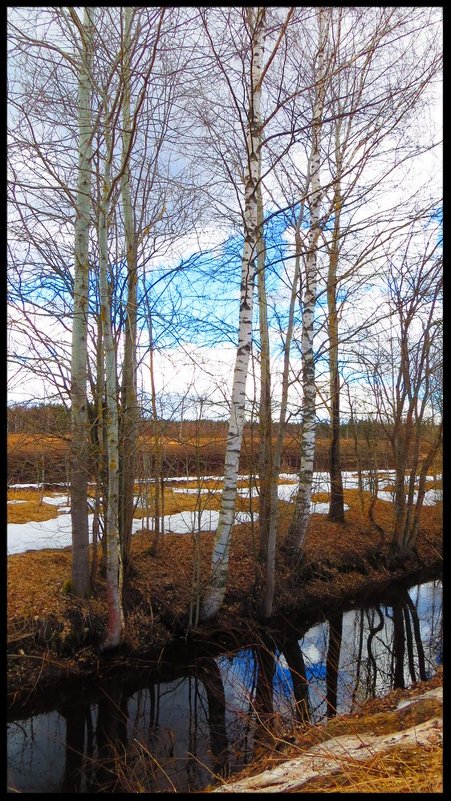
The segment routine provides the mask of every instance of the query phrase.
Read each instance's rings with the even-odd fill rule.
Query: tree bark
[[[236,498],[238,469],[244,423],[245,401],[245,389],[251,348],[255,263],[258,247],[259,233],[257,202],[257,190],[260,179],[259,167],[260,163],[261,133],[260,107],[261,103],[261,82],[265,37],[265,7],[247,9],[252,35],[253,50],[247,141],[248,164],[245,183],[245,221],[239,325],[239,334],[233,380],[231,411],[225,457],[224,482],[218,524],[214,542],[209,585],[202,604],[201,619],[206,620],[216,615],[223,601],[226,588],[230,543]]]
[[[106,636],[103,645],[103,649],[115,648],[123,642],[125,625],[122,604],[122,594],[123,574],[119,532],[118,504],[119,488],[119,451],[116,352],[112,333],[111,312],[108,283],[108,218],[110,189],[111,143],[107,126],[105,130],[106,151],[103,181],[103,189],[98,218],[99,257],[101,317],[103,330],[106,409],[106,426],[108,477],[108,492],[106,517],[107,557],[106,569],[108,620]]]
[[[257,191],[258,221],[260,232],[260,246],[258,256],[258,272],[257,276],[260,338],[260,389],[259,422],[259,561],[257,568],[257,590],[258,605],[264,617],[271,615],[275,581],[276,521],[272,525],[273,517],[277,516],[278,494],[277,490],[279,468],[274,476],[276,454],[273,445],[273,432],[271,390],[270,352],[265,271],[266,252],[263,225],[263,201],[260,183]],[[273,493],[274,482],[276,487]]]
[[[326,43],[326,35],[323,10],[319,8],[319,35],[318,62],[312,125],[312,144],[309,162],[310,188],[308,202],[310,222],[306,260],[306,284],[303,302],[301,351],[302,355],[302,383],[303,395],[299,490],[297,495],[293,517],[287,536],[286,548],[298,558],[302,557],[310,514],[310,510],[315,447],[316,405],[314,346],[314,318],[317,289],[317,250],[320,230],[322,188],[320,183],[321,143],[321,135],[325,88],[324,83],[324,54]]]
[[[272,463],[271,512],[268,536],[268,552],[266,566],[266,575],[265,592],[262,609],[263,616],[269,618],[272,612],[275,586],[275,567],[276,545],[279,513],[278,500],[278,488],[282,451],[287,422],[290,357],[291,345],[294,327],[294,316],[300,272],[300,249],[301,237],[300,233],[304,210],[304,203],[297,220],[295,232],[296,250],[295,264],[284,350],[284,361],[282,377],[282,393],[277,436],[273,452]]]
[[[154,531],[150,548],[152,555],[156,555],[160,540],[160,535],[164,533],[163,527],[164,515],[164,489],[163,478],[162,445],[161,427],[158,417],[154,362],[154,356],[155,348],[153,334],[152,313],[149,299],[146,293],[145,302],[149,339],[149,364],[151,395],[152,422],[153,438],[153,451],[154,455],[153,466],[154,492]]]
[[[260,355],[260,393],[259,416],[259,555],[261,562],[265,564],[268,558],[268,544],[271,513],[271,492],[273,465],[271,396],[270,352],[268,328],[267,303],[265,273],[265,266],[266,250],[264,241],[263,222],[263,202],[260,182],[257,191],[257,210],[260,235],[257,278],[260,339],[261,344]]]
[[[122,144],[123,158],[127,163],[123,172],[121,184],[127,258],[127,299],[121,396],[122,400],[120,423],[119,521],[122,556],[125,568],[130,558],[132,528],[134,508],[134,496],[138,418],[137,391],[136,343],[137,329],[137,244],[136,229],[130,187],[130,170],[128,162],[132,132],[130,109],[130,44],[133,7],[125,7],[125,26],[123,50],[123,96],[122,117],[123,125]]]
[[[75,227],[75,263],[71,363],[71,420],[72,442],[71,477],[72,572],[72,592],[79,597],[87,597],[90,591],[88,510],[87,501],[89,442],[89,427],[86,383],[87,379],[87,333],[89,266],[89,239],[91,196],[91,167],[92,137],[90,108],[92,55],[92,10],[84,8],[82,43],[82,56],[80,65],[78,95],[79,133],[79,148],[77,201]]]
[[[334,191],[334,223],[327,281],[328,326],[329,348],[329,370],[331,437],[329,452],[330,468],[330,481],[331,485],[330,496],[329,519],[335,522],[345,523],[344,500],[342,476],[340,447],[340,381],[338,359],[338,333],[337,294],[337,270],[339,258],[339,241],[341,210],[342,206],[341,185],[342,160],[340,150],[340,119],[336,124],[336,141],[335,145],[337,174]]]

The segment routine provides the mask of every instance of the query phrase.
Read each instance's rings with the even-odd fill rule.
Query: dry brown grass
[[[67,606],[67,596],[63,594],[63,584],[71,576],[71,551],[67,549],[55,550],[45,550],[29,551],[8,557],[7,577],[8,591],[8,598],[7,611],[9,624],[13,624],[14,619],[33,619],[37,616],[45,616],[52,614],[64,616]]]
[[[344,763],[341,772],[327,779],[321,777],[304,785],[301,792],[310,793],[322,792],[327,793],[443,793],[443,746],[427,748],[396,748],[389,752],[376,754],[372,759],[361,763]]]
[[[11,482],[34,482],[43,478],[41,468],[45,468],[45,480],[49,482],[59,482],[67,480],[67,461],[70,454],[70,433],[60,437],[37,434],[9,434],[7,435],[8,455],[8,475]],[[226,441],[226,435],[216,435],[212,432],[205,436],[202,432],[190,433],[191,424],[187,422],[182,427],[182,440],[167,435],[162,437],[162,448],[167,468],[171,470],[177,465],[177,471],[184,471],[189,464],[191,471],[195,470],[199,458],[207,471],[214,474],[222,472]],[[259,438],[246,427],[243,436],[241,467],[242,472],[250,472],[252,464],[255,471],[258,460]],[[295,470],[299,460],[299,438],[294,432],[288,432],[285,437],[282,458],[283,472]],[[343,470],[356,470],[357,460],[353,438],[341,438],[342,463]],[[319,436],[316,441],[316,470],[328,470],[330,440]],[[376,443],[377,461],[380,469],[388,469],[393,466],[393,455],[388,441],[381,440]],[[155,440],[149,431],[149,435],[140,435],[138,443],[138,453],[151,458],[155,451]],[[369,449],[362,441],[359,447],[363,467],[369,468],[371,461]],[[430,471],[440,470],[440,453]]]
[[[314,492],[316,493],[312,493],[311,500],[317,503],[325,503],[329,502],[330,498],[330,496],[329,492]]]
[[[45,651],[59,655],[81,627],[102,629],[106,621],[105,581],[99,576],[94,596],[86,601],[77,600],[66,591],[71,572],[71,553],[69,549],[30,551],[8,557],[8,639],[14,650],[19,646],[32,655],[40,652],[36,632]],[[187,611],[197,592],[202,590],[209,574],[213,534],[206,532],[199,536],[201,587],[193,587],[194,541],[192,535],[164,535],[155,555],[151,555],[152,532],[145,532],[132,538],[134,572],[127,584],[125,602],[130,646],[139,648],[145,631],[153,644],[163,641],[170,627],[186,623]],[[277,556],[277,576],[276,609],[283,610],[317,601],[326,603],[350,595],[371,582],[377,571],[367,563],[367,556],[375,549],[375,534],[369,528],[366,515],[371,496],[364,492],[363,516],[358,490],[345,490],[345,502],[350,505],[345,526],[329,522],[326,515],[312,515],[306,542],[306,564],[316,566],[316,572],[301,589],[293,590],[288,562],[280,549]],[[428,750],[399,749],[358,765],[347,764],[340,774],[305,786],[301,792],[441,792],[441,748]],[[230,557],[229,582],[224,608],[218,621],[233,626],[233,621],[252,613],[251,589],[255,581],[258,526],[235,526]],[[431,563],[442,551],[442,503],[423,508],[418,552],[425,565]],[[388,710],[369,706],[367,712],[344,721],[338,717],[327,724],[330,736],[338,736],[341,732],[382,731],[389,725]],[[43,494],[35,489],[9,492],[8,497],[27,502],[10,507],[11,511],[23,514],[22,520],[29,519],[32,510],[41,508],[47,519],[57,514],[56,507],[40,503]],[[196,507],[196,496],[173,492],[174,487],[167,487],[165,493],[165,514]],[[393,504],[377,500],[374,517],[387,534],[379,547],[388,549],[393,521]],[[325,727],[310,727],[309,733],[299,737],[296,747],[307,747],[324,736]],[[291,516],[292,505],[280,501],[280,546],[283,542]],[[218,508],[219,496],[217,482],[211,480],[208,498],[209,508]],[[11,678],[11,689],[25,681],[21,674]],[[279,752],[266,759],[281,759]],[[242,499],[247,511],[250,499]],[[360,566],[366,566],[368,572],[361,574]],[[316,500],[327,501],[325,493]]]
[[[22,490],[9,490],[7,496],[7,501],[22,501],[18,503],[7,504],[7,523],[13,523],[42,522],[58,516],[57,506],[45,503],[42,499],[44,493],[38,490],[24,489]],[[50,496],[50,493],[45,494]]]
[[[287,761],[310,754],[315,747],[342,737],[362,736],[362,742],[366,741],[364,735],[384,735],[397,734],[432,718],[443,718],[443,701],[437,698],[428,698],[404,708],[397,709],[400,699],[412,699],[434,688],[443,686],[443,670],[441,665],[434,676],[427,681],[418,682],[407,689],[397,689],[382,697],[378,697],[365,701],[358,712],[336,716],[324,723],[304,726],[290,731],[287,738],[281,734],[273,736],[273,740],[260,750],[256,759],[231,779],[231,783],[254,777]],[[338,772],[326,775],[319,774],[302,785],[299,789],[285,792],[316,793],[321,792],[390,793],[399,792],[408,793],[443,792],[443,747],[438,733],[436,746],[431,738],[431,745],[403,747],[401,743],[389,750],[375,751],[366,761],[358,761],[350,756],[336,757]],[[288,772],[286,778],[291,779]]]
[[[18,503],[7,503],[8,523],[42,522],[58,516],[57,506],[43,502],[42,497],[62,495],[61,491],[53,492],[49,490],[23,489],[9,489],[7,496],[8,501],[22,501]],[[195,489],[195,484],[191,483],[179,484],[175,487],[166,487],[164,491],[164,515],[170,515],[185,511],[204,510],[219,510],[221,498],[221,487],[219,481],[210,480],[202,483],[201,489],[205,491],[200,494],[177,492],[178,489]],[[135,490],[136,495],[140,495],[143,500],[135,509],[134,518],[143,519],[147,517],[146,498],[148,503],[149,514],[153,515],[155,507],[154,488],[147,486],[143,492],[137,484]],[[238,496],[236,507],[238,511],[250,511],[251,507],[255,512],[258,507],[258,498],[248,499]],[[88,493],[90,497],[94,498],[94,489],[90,488]],[[239,487],[246,487],[246,482],[240,480]]]
[[[443,483],[442,479],[432,479],[434,480],[426,481],[425,485],[425,489],[428,490],[434,489],[438,490],[443,488]]]
[[[19,450],[34,455],[40,455],[44,452],[50,454],[56,450],[63,451],[67,448],[70,436],[60,437],[55,435],[51,435],[14,433],[8,433],[7,437],[8,445],[8,450],[12,451]]]
[[[71,573],[71,549],[29,551],[8,557],[7,583],[8,623],[8,642],[17,644],[23,634],[26,638],[19,644],[27,653],[38,654],[49,648],[56,654],[69,654],[80,646],[80,637],[85,629],[96,640],[103,637],[107,619],[105,579],[98,575],[94,594],[88,601],[79,601],[68,592]],[[277,579],[274,603],[276,614],[302,613],[302,609],[334,604],[365,590],[374,583],[388,581],[393,575],[380,564],[379,556],[371,562],[368,557],[380,548],[388,553],[390,537],[378,544],[374,533],[361,524],[358,491],[348,490],[345,497],[351,508],[345,526],[328,521],[326,515],[312,515],[306,541],[305,560],[307,575],[301,584],[294,579],[291,563],[281,549],[291,517],[290,504],[280,501],[279,546],[276,563]],[[189,609],[206,587],[210,569],[213,533],[203,531],[195,541],[192,535],[167,534],[161,537],[156,553],[152,553],[153,532],[143,532],[132,537],[133,572],[126,580],[124,596],[128,643],[133,650],[161,644],[186,630]],[[228,585],[224,605],[214,626],[233,628],[234,620],[245,626],[255,620],[254,588],[261,585],[258,570],[258,525],[243,524],[234,528],[231,547]],[[442,550],[442,504],[422,509],[422,526],[417,544],[418,552],[424,566],[436,565]],[[388,526],[392,520],[391,504],[380,502],[376,512],[378,521]],[[8,679],[12,687],[24,680],[21,675]],[[200,563],[199,578],[194,581],[194,560]]]

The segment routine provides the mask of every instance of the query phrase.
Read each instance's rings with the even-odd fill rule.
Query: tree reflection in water
[[[327,705],[326,714],[328,718],[333,717],[337,712],[337,695],[340,655],[342,639],[343,625],[343,612],[337,612],[329,617],[329,641],[326,660],[326,703]]]
[[[66,726],[65,760],[64,775],[62,783],[61,792],[71,793],[72,792],[77,793],[81,791],[85,745],[85,726],[89,713],[89,704],[82,700],[75,709],[72,704],[66,708],[63,705],[60,709],[61,715],[65,718]],[[87,743],[86,752],[92,756],[92,741]],[[88,748],[91,744],[91,750]]]
[[[290,673],[295,704],[294,707],[294,717],[297,723],[302,724],[310,722],[311,716],[311,705],[309,693],[309,687],[304,658],[300,645],[300,641],[296,639],[285,640],[282,651],[285,657]]]
[[[440,584],[431,582],[420,591],[399,589],[371,608],[336,613],[306,631],[293,628],[236,651],[216,656],[192,656],[188,663],[169,659],[158,674],[148,669],[117,674],[100,685],[89,684],[76,697],[68,690],[56,709],[48,702],[47,712],[9,724],[8,770],[19,792],[192,792],[244,765],[260,746],[274,747],[279,733],[309,721],[316,723],[328,716],[357,709],[362,700],[428,677],[441,657],[442,604]]]
[[[366,697],[373,698],[376,694],[376,687],[378,672],[377,662],[373,652],[373,641],[377,634],[383,630],[385,621],[381,609],[378,605],[374,610],[370,610],[367,614],[369,630],[367,641],[368,665],[367,680],[366,687],[367,685]],[[376,614],[379,622],[375,623]]]
[[[268,640],[258,645],[253,648],[253,658],[257,668],[257,677],[254,706],[255,712],[255,719],[254,740],[256,744],[265,744],[272,740],[272,735],[274,715],[274,679],[276,671],[275,646],[273,642]]]
[[[95,732],[96,749],[91,758],[91,767],[87,784],[87,791],[98,793],[106,792],[115,793],[122,791],[120,765],[127,753],[128,747],[128,701],[121,680],[117,677],[102,688],[102,693],[97,705],[97,722]]]
[[[208,721],[212,759],[212,771],[216,776],[224,778],[228,776],[230,768],[230,763],[226,729],[226,702],[223,681],[217,662],[212,658],[204,658],[200,665],[200,674],[206,690],[208,709]]]

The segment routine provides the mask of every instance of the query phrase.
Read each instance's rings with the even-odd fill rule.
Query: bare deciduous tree
[[[252,317],[255,267],[260,236],[257,197],[257,188],[261,177],[259,173],[261,138],[261,126],[260,107],[262,86],[266,11],[264,7],[247,9],[247,18],[252,56],[249,77],[249,90],[248,120],[246,136],[247,166],[245,179],[244,244],[242,264],[239,335],[233,382],[231,412],[225,459],[224,482],[219,519],[214,543],[209,586],[202,603],[201,618],[205,620],[215,616],[222,603],[226,588],[231,529],[233,524],[239,460],[244,421],[246,382],[252,337]]]
[[[72,443],[71,492],[72,544],[72,589],[76,595],[87,597],[90,587],[89,552],[89,537],[87,507],[87,496],[89,441],[89,430],[87,388],[87,332],[89,273],[89,237],[91,210],[91,171],[92,137],[91,110],[93,45],[93,33],[92,10],[85,8],[83,25],[79,25],[82,51],[79,75],[79,155],[77,201],[75,228],[75,263],[73,303],[71,382]]]

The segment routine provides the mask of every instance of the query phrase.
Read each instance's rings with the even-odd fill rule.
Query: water
[[[442,582],[434,581],[408,589],[400,586],[375,605],[338,613],[304,630],[298,626],[260,643],[246,643],[236,650],[209,656],[196,653],[193,646],[186,646],[183,656],[163,655],[159,670],[144,660],[138,667],[80,685],[68,684],[55,699],[40,698],[41,711],[27,717],[11,718],[8,723],[8,787],[10,792],[196,792],[214,781],[214,777],[227,776],[249,761],[268,729],[284,731],[302,721],[319,722],[329,715],[354,711],[364,699],[386,694],[395,687],[408,687],[415,681],[432,676],[442,657]]]

